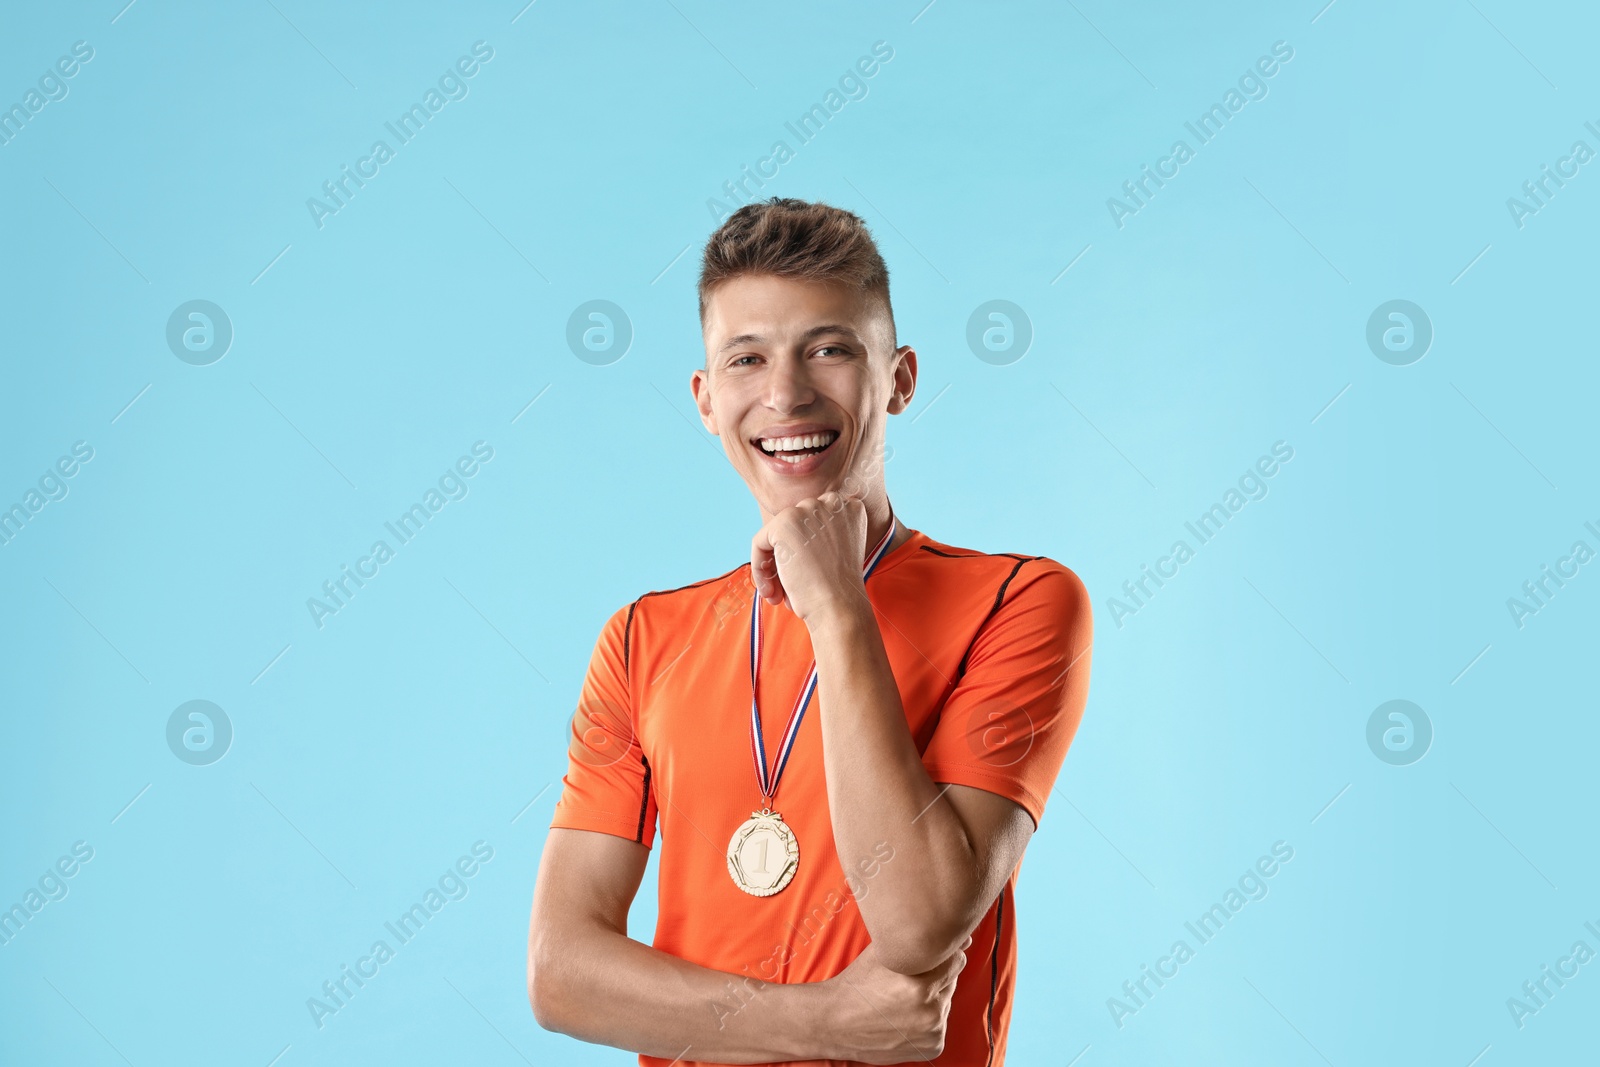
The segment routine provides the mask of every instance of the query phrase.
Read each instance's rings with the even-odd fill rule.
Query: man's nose
[[[809,365],[801,357],[783,356],[772,362],[767,379],[767,405],[778,410],[790,410],[808,405],[815,396]]]

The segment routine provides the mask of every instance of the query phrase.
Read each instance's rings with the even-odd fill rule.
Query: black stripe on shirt
[[[651,769],[647,759],[641,755],[641,762],[644,770],[638,826],[636,834],[636,843],[643,843],[651,781]]]
[[[994,1050],[993,1013],[998,981],[998,953],[1003,929],[1004,909],[1004,893],[997,899],[995,935],[991,959],[991,988],[986,1017],[986,1028],[989,1044],[989,1054],[986,1060],[986,1067],[992,1063]]]
[[[991,558],[1002,556],[1022,560],[1044,558],[1036,556],[1028,556],[1017,553],[984,553],[973,551],[962,553],[954,553],[942,551],[929,545],[923,544],[920,549],[945,558]]]
[[[660,596],[696,588],[725,579],[742,568],[750,566],[748,561],[718,576],[668,589],[648,591],[630,603],[625,632],[624,662],[626,667],[629,661],[629,650],[627,637],[631,635],[634,613],[644,598],[650,596]]]
[[[1045,557],[1015,557],[1018,561],[998,588],[993,605],[975,633],[958,666],[956,674],[957,682],[964,675],[972,649],[984,628],[997,612],[1002,605],[1007,588],[1022,566],[1027,562]]]

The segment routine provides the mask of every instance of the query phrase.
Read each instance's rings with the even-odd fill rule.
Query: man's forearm
[[[863,596],[861,605],[837,611],[809,625],[817,665],[826,779],[835,845],[840,863],[847,872],[872,859],[875,843],[888,841],[897,859],[875,876],[871,892],[858,899],[860,913],[886,964],[907,974],[934,964],[968,931],[949,928],[979,881],[974,852],[955,809],[939,801],[943,790],[928,775],[908,729],[897,686],[870,603]]]
[[[609,930],[549,939],[535,950],[530,977],[530,994],[539,1025],[578,1039],[669,1059],[680,1058],[728,1064],[761,1063],[797,1059],[849,1058],[831,1039],[827,1007],[831,992],[819,983],[783,984],[698,966]]]

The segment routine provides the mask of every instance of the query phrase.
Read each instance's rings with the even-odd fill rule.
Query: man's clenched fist
[[[770,604],[787,603],[790,609],[809,625],[834,610],[856,608],[865,598],[862,570],[865,561],[868,521],[865,503],[858,497],[829,491],[813,498],[808,498],[774,515],[752,539],[752,575],[758,594]]]

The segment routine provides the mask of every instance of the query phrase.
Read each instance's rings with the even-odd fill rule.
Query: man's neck
[[[867,548],[869,552],[887,532],[889,519],[889,512],[886,505],[881,521],[875,524],[869,514],[869,522],[867,540]],[[911,536],[911,531],[898,516],[895,516],[896,528],[895,534],[885,549],[885,554],[894,550]]]

